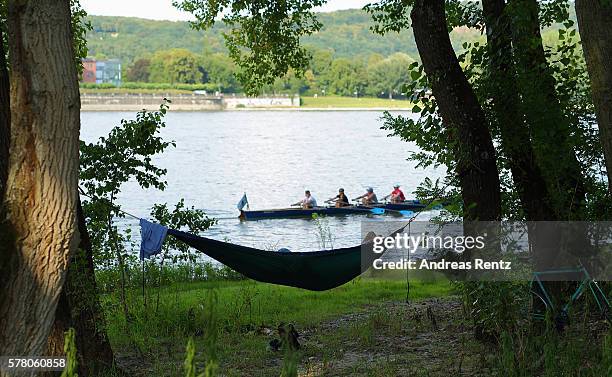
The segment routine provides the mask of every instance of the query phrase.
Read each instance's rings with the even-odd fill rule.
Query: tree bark
[[[496,122],[499,126],[502,148],[506,155],[514,183],[527,221],[555,220],[555,214],[549,203],[549,195],[545,180],[536,162],[530,135],[528,127],[521,112],[519,92],[512,50],[511,27],[509,18],[505,11],[506,5],[504,0],[483,0],[482,4],[487,32],[487,44],[489,51],[489,73],[488,77],[491,88],[492,106]]]
[[[6,182],[8,174],[9,151],[10,141],[10,88],[7,63],[5,58],[6,53],[3,36],[2,29],[0,26],[0,202],[4,196],[6,186]],[[0,215],[2,212],[1,205],[0,207]]]
[[[70,26],[70,0],[11,0],[8,5],[9,47],[10,52],[11,148],[7,185],[4,203],[4,215],[0,230],[0,262],[2,285],[0,292],[0,355],[44,355],[49,334],[54,321],[58,301],[71,255],[78,248],[79,236],[76,221],[77,192],[80,101]]]
[[[449,37],[443,0],[416,0],[411,11],[412,25],[415,39],[424,69],[430,81],[433,94],[438,104],[441,117],[453,136],[453,149],[457,163],[456,172],[459,178],[464,206],[464,221],[498,221],[501,217],[500,183],[496,162],[496,156],[486,118],[474,92],[460,66]]]
[[[539,15],[539,6],[536,0],[511,0],[509,4],[511,8],[513,29],[512,37],[515,56],[517,60],[518,86],[523,98],[523,111],[529,126],[538,165],[546,180],[551,204],[560,220],[576,219],[585,201],[585,189],[581,169],[571,142],[569,121],[565,117],[555,90],[555,81],[547,61],[540,32]]]
[[[609,191],[612,195],[612,29],[610,28],[612,20],[612,2],[604,4],[605,0],[576,0],[575,6],[582,45],[591,83],[591,89],[605,159]]]
[[[81,238],[79,249],[72,257],[63,289],[58,304],[54,326],[49,337],[47,355],[64,355],[64,334],[70,327],[75,328],[79,375],[84,376],[96,375],[99,371],[108,370],[114,365],[114,356],[106,333],[104,316],[99,300],[95,276],[92,247],[80,201],[79,200],[77,208],[78,227]]]

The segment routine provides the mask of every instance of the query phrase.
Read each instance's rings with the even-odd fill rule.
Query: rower
[[[312,208],[316,207],[317,205],[316,199],[312,196],[309,190],[306,190],[304,199],[296,203],[292,204],[292,206],[296,206],[299,205],[303,208],[305,209]]]
[[[378,204],[378,200],[376,195],[372,187],[368,187],[366,193],[352,200],[357,200],[361,199],[363,205],[367,205]]]
[[[335,203],[335,207],[345,207],[350,205],[350,203],[348,198],[345,194],[343,188],[339,188],[339,194],[334,197],[327,200],[326,203],[336,202]]]
[[[393,186],[394,190],[388,195],[383,198],[384,201],[388,198],[390,198],[391,203],[402,203],[406,200],[404,194],[400,188],[400,185],[397,184]]]

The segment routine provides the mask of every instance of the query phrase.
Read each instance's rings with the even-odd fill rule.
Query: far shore
[[[170,105],[170,110],[174,112],[216,112],[221,111],[225,112],[232,111],[241,112],[256,111],[275,111],[284,112],[288,111],[301,112],[334,111],[411,111],[411,108],[391,107],[265,107],[243,108],[237,108],[216,110],[206,109],[194,109],[176,108]],[[122,112],[147,110],[148,111],[153,111],[158,109],[158,107],[145,107],[115,106],[110,105],[108,106],[100,105],[102,106],[82,106],[81,111],[84,112]]]
[[[411,111],[414,105],[412,102],[402,99],[393,99],[366,97],[312,96],[291,96],[284,94],[248,98],[230,94],[226,94],[219,96],[202,96],[189,93],[165,92],[133,92],[100,90],[94,91],[88,90],[82,92],[81,101],[81,111],[124,111],[157,110],[164,97],[171,100],[170,110],[175,111],[387,111]]]

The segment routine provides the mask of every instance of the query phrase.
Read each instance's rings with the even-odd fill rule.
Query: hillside
[[[87,34],[87,39],[90,55],[121,59],[128,64],[138,58],[150,55],[156,51],[173,48],[184,48],[199,54],[205,52],[225,52],[222,31],[226,28],[220,23],[210,30],[204,32],[192,30],[187,22],[159,21],[125,17],[89,16],[95,30]],[[346,57],[365,56],[375,53],[387,56],[397,52],[402,52],[414,57],[418,56],[411,32],[393,33],[383,36],[373,34],[370,29],[372,25],[371,17],[363,10],[355,9],[319,14],[324,27],[319,33],[304,38],[304,44],[321,49],[333,48],[336,57]],[[453,40],[458,47],[464,40],[478,38],[478,33],[473,31],[453,32]]]

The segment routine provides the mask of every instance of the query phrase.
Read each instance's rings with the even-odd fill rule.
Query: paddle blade
[[[381,215],[385,213],[385,209],[383,208],[374,208],[370,209],[371,213],[378,215]]]
[[[409,210],[403,210],[399,211],[402,215],[408,217],[412,217],[414,214],[414,212]]]

